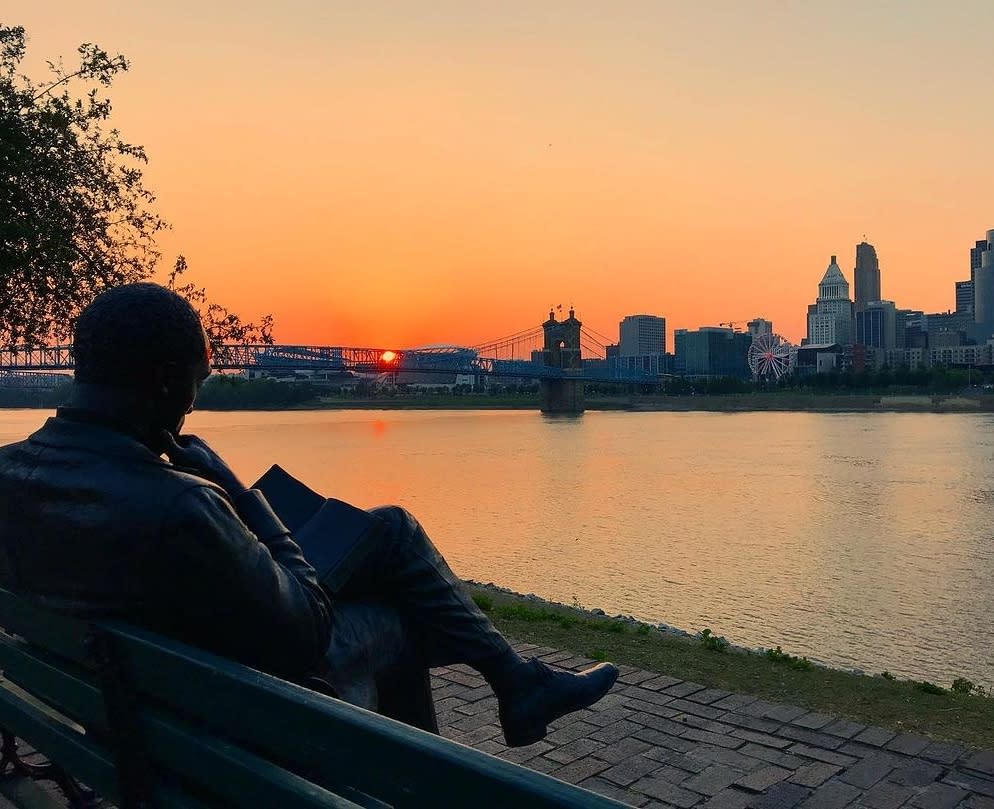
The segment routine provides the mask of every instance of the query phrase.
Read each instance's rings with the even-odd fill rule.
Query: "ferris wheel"
[[[771,333],[764,333],[755,337],[748,351],[747,357],[749,366],[752,373],[756,378],[767,378],[771,377],[777,380],[792,370],[796,353],[796,347],[787,342],[779,335]]]

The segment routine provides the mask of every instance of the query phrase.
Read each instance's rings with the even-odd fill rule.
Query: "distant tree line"
[[[591,384],[584,387],[587,395],[619,396],[624,395],[671,395],[675,396],[740,394],[753,392],[806,391],[814,393],[947,394],[992,382],[992,375],[976,369],[947,368],[938,366],[930,368],[901,366],[892,368],[885,366],[879,370],[854,371],[850,370],[805,375],[789,374],[778,380],[756,380],[733,377],[715,377],[707,379],[696,379],[685,377],[671,377],[663,379],[658,385],[636,385],[615,383]]]
[[[396,385],[385,385],[365,380],[360,380],[352,384],[344,385],[335,385],[322,388],[321,395],[329,397],[363,399],[368,399],[425,396],[426,397],[483,395],[492,396],[522,396],[537,395],[539,391],[539,383],[503,384],[491,384],[485,385],[462,383],[451,385],[422,385],[401,383]]]
[[[53,409],[68,404],[72,384],[68,380],[54,388],[46,389],[25,388],[0,386],[0,408],[34,408]]]
[[[219,410],[260,409],[276,409],[303,405],[316,401],[320,391],[315,385],[305,382],[283,382],[273,379],[263,379],[249,380],[228,375],[217,375],[210,378],[203,386],[197,398],[196,409]]]
[[[989,383],[991,376],[980,371],[936,366],[931,368],[902,366],[891,368],[885,366],[878,371],[870,370],[855,372],[850,370],[799,377],[792,375],[782,378],[779,387],[795,390],[804,389],[835,392],[844,391],[871,393],[952,393],[974,386]]]
[[[724,377],[701,380],[678,377],[667,378],[659,386],[600,383],[585,385],[586,396],[670,396],[747,394],[757,392],[784,392],[884,394],[949,394],[992,382],[992,375],[975,370],[941,368],[884,368],[878,371],[846,371],[803,376],[789,375],[776,382]],[[372,399],[492,397],[537,397],[540,385],[533,383],[482,386],[463,384],[446,387],[409,385],[385,386],[364,379],[351,385],[329,386],[298,380],[282,381],[270,378],[250,380],[230,375],[214,375],[203,386],[196,403],[198,409],[227,410],[250,409],[275,409],[316,404],[323,398],[367,400]],[[0,386],[0,408],[54,408],[68,403],[71,385],[68,381],[54,389],[42,390]]]

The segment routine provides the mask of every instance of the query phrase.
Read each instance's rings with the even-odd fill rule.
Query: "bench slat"
[[[518,805],[546,809],[609,809],[623,804],[229,661],[150,632],[114,622],[91,622],[59,615],[0,589],[0,625],[31,641],[31,653],[17,641],[0,637],[0,663],[13,677],[69,717],[92,729],[106,729],[103,697],[94,674],[87,639],[94,628],[108,631],[126,683],[137,691],[148,759],[233,801],[266,805],[351,806],[341,794],[364,806],[388,804],[403,807],[444,805],[485,809]],[[118,795],[113,759],[107,750],[75,731],[27,713],[15,725],[19,703],[7,703],[0,720],[70,772],[110,798]],[[154,784],[158,802],[169,809],[206,805],[158,780]],[[214,771],[214,790],[204,774]]]
[[[215,790],[218,784],[223,784],[224,797],[237,806],[293,806],[302,809],[360,809],[356,804],[302,778],[278,765],[210,736],[198,734],[169,719],[154,715],[142,710],[144,740],[150,757],[157,764],[164,764],[187,780],[209,791]]]
[[[345,783],[390,803],[415,806],[421,801],[434,804],[441,782],[448,788],[447,806],[504,807],[520,801],[531,807],[616,807],[624,805],[610,799],[309,690],[135,628],[112,625],[116,647],[130,679],[149,696],[167,701],[174,710],[189,712],[209,725],[222,726],[224,734],[277,760],[291,760],[301,774],[331,787]]]
[[[40,606],[0,588],[0,625],[13,634],[32,639],[32,643],[48,650],[61,657],[83,665],[88,664],[88,652],[86,640],[90,632],[90,623],[81,619],[66,616]]]
[[[6,638],[0,640],[0,660],[5,668],[5,674],[11,673],[33,689],[34,693],[27,692],[14,682],[0,681],[0,724],[80,780],[110,800],[120,801],[117,776],[111,753],[92,736],[87,735],[76,723],[89,718],[91,729],[104,727],[102,715],[102,696],[93,684],[56,669]],[[153,783],[152,790],[157,807],[164,809],[208,809],[207,805],[165,783]],[[78,751],[78,755],[66,755],[66,749]]]
[[[106,734],[107,726],[105,721],[103,696],[91,672],[74,664],[51,660],[45,653],[30,647],[26,643],[0,634],[0,668],[6,678],[53,707],[61,714],[76,722],[86,720],[88,727]]]
[[[179,722],[157,715],[152,709],[138,708],[144,744],[152,764],[169,770],[209,791],[219,783],[224,783],[226,796],[236,795],[235,805],[282,805],[292,801],[293,806],[334,809],[354,809],[357,805],[305,780],[279,766],[204,733],[184,728]],[[102,694],[85,673],[71,674],[56,668],[24,646],[8,638],[0,638],[0,660],[6,673],[17,682],[27,684],[37,697],[93,731],[107,732]],[[111,755],[101,748],[102,754],[108,762]],[[73,729],[79,738],[86,738],[78,730]]]
[[[35,749],[64,766],[69,771],[86,783],[104,794],[116,796],[117,782],[114,764],[105,749],[89,740],[68,722],[62,722],[21,695],[0,683],[0,725],[21,738],[28,740]]]

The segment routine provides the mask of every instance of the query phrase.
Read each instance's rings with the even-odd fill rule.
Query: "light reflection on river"
[[[694,630],[706,627],[746,646],[773,645],[835,665],[932,679],[947,686],[956,675],[994,686],[994,419],[987,415],[754,413],[588,413],[577,419],[548,419],[535,412],[425,411],[194,412],[187,425],[210,441],[246,479],[253,480],[275,461],[323,492],[364,506],[397,502],[417,514],[459,574],[567,602],[577,597],[582,603]],[[19,439],[47,415],[38,411],[0,411],[0,443]]]

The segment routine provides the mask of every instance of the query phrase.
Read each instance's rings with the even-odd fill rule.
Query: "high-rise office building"
[[[976,272],[981,266],[983,253],[987,250],[988,240],[978,240],[970,250],[970,277],[968,281],[956,282],[956,311],[964,314],[968,313],[973,314],[975,310],[975,298]]]
[[[836,261],[834,254],[819,286],[819,293],[816,302],[808,307],[807,330],[807,344],[816,345],[838,344],[844,346],[852,344],[853,320],[853,304],[849,297],[849,285]]]
[[[977,242],[975,247],[971,249],[971,268],[973,272],[973,313],[975,322],[989,326],[994,326],[994,230],[988,230],[986,242]]]
[[[923,323],[927,336],[927,347],[932,347],[935,335],[945,332],[957,332],[964,340],[975,326],[972,316],[968,314],[951,312],[930,313],[924,314]]]
[[[881,289],[879,264],[875,249],[871,244],[864,241],[856,245],[856,261],[854,273],[855,297],[855,311],[859,312],[865,309],[869,303],[881,300]]]
[[[982,263],[982,254],[988,250],[989,243],[989,239],[977,240],[974,246],[970,251],[971,281],[975,274],[976,270],[980,268]]]
[[[763,318],[757,318],[747,323],[748,330],[750,337],[754,340],[760,336],[766,334],[773,334],[773,322]]]
[[[619,343],[621,355],[636,355],[658,353],[666,353],[666,322],[665,317],[642,314],[626,316],[619,324]]]
[[[972,316],[973,312],[974,299],[973,292],[973,280],[955,281],[955,294],[956,312],[960,314]]]
[[[896,349],[924,349],[927,345],[926,315],[920,310],[903,309],[897,311],[896,328]]]
[[[855,313],[856,336],[856,344],[887,350],[895,349],[897,340],[897,312],[895,304],[890,301],[875,301],[867,304],[866,308]]]
[[[744,378],[750,375],[747,358],[752,341],[751,335],[746,332],[737,332],[729,328],[717,327],[702,327],[697,330],[677,329],[674,334],[675,352],[675,366],[678,371],[689,376],[708,377],[732,376]]]
[[[619,325],[619,360],[622,366],[631,370],[638,370],[657,374],[665,372],[666,335],[666,321],[664,317],[643,314],[626,316]]]

